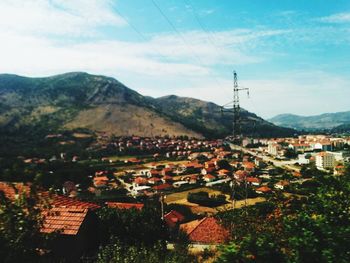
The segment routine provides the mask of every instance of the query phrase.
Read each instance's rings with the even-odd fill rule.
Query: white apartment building
[[[316,155],[316,167],[320,169],[323,169],[334,168],[335,162],[335,158],[333,154],[325,152],[321,152]]]
[[[268,152],[270,155],[277,156],[279,152],[282,148],[281,145],[278,144],[274,142],[270,142],[268,145]]]

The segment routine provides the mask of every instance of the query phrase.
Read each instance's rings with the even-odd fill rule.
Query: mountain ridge
[[[331,130],[337,127],[350,124],[350,111],[341,111],[343,112],[327,113],[323,113],[318,115],[304,116],[293,114],[279,114],[272,118],[268,119],[268,121],[280,126],[292,128],[299,130],[305,130],[309,131],[316,130]]]
[[[221,137],[231,134],[233,113],[221,114],[221,107],[212,102],[208,102],[192,98],[170,95],[157,98],[142,95],[126,86],[114,78],[97,75],[92,75],[85,72],[70,72],[48,77],[30,78],[12,74],[0,74],[0,129],[8,128],[15,129],[20,127],[45,128],[49,130],[85,128],[97,131],[109,132],[118,135],[163,136],[167,135],[172,136],[186,135],[190,137]],[[243,123],[245,134],[259,134],[269,133],[273,136],[292,134],[293,130],[278,127],[247,111],[242,110],[242,120],[252,120],[256,123],[253,128]]]

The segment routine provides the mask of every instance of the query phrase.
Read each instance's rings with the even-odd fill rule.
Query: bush
[[[190,202],[198,204],[204,206],[211,207],[215,207],[226,203],[226,196],[224,195],[216,195],[208,196],[210,195],[206,192],[202,191],[201,192],[195,193],[189,193],[187,198],[188,202]]]

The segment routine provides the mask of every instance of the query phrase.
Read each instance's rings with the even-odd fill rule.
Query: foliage
[[[273,197],[263,211],[257,206],[242,210],[219,214],[231,228],[233,233],[232,241],[229,245],[222,248],[221,255],[217,262],[268,262],[272,260],[276,262],[350,262],[350,252],[348,245],[350,238],[350,173],[342,177],[324,176],[318,178],[319,187],[317,192],[306,199],[278,196]]]
[[[232,171],[232,166],[230,165],[228,161],[223,159],[224,160],[221,160],[217,161],[217,165],[219,168],[220,169],[225,169],[230,171],[231,169]]]
[[[2,262],[41,262],[49,259],[47,257],[39,255],[40,249],[43,251],[48,251],[52,239],[52,235],[45,235],[40,233],[41,223],[41,215],[40,210],[38,207],[38,198],[32,190],[29,196],[21,195],[14,201],[8,199],[0,192],[0,257]]]
[[[224,195],[215,195],[209,196],[209,194],[208,192],[200,191],[202,192],[193,193],[189,193],[187,198],[188,202],[195,203],[196,203],[203,206],[213,207],[221,205],[226,203],[226,196]]]
[[[165,242],[166,234],[165,228],[161,219],[161,214],[159,208],[151,205],[146,205],[142,210],[132,209],[118,209],[105,207],[99,210],[97,213],[100,220],[100,227],[99,231],[100,235],[100,240],[102,244],[107,244],[115,237],[123,243],[132,245],[137,244],[143,244],[149,246],[156,244],[158,241]]]
[[[195,262],[193,257],[190,256],[186,253],[180,253],[176,250],[172,251],[168,251],[162,244],[158,243],[153,246],[149,247],[141,245],[137,246],[126,246],[118,240],[114,240],[112,243],[101,248],[98,256],[97,263],[111,262],[112,263],[131,263],[129,262],[138,263],[160,263],[158,262],[167,263],[188,263]]]
[[[326,173],[322,171],[318,170],[315,164],[308,164],[310,165],[306,165],[302,166],[302,167],[300,171],[301,175],[305,178],[319,177],[325,175]]]
[[[293,149],[287,148],[284,155],[286,158],[291,158],[289,159],[296,158],[298,155],[297,154]]]

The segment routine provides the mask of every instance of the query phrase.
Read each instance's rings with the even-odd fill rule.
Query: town
[[[350,158],[350,137],[342,136],[335,137],[323,135],[303,135],[293,138],[263,139],[244,138],[239,146],[227,140],[202,140],[182,137],[176,138],[163,137],[145,138],[136,136],[126,137],[109,136],[104,133],[99,133],[83,155],[63,152],[51,157],[33,156],[29,158],[17,157],[24,176],[31,177],[31,170],[37,174],[23,183],[11,182],[12,175],[6,176],[12,168],[5,169],[0,188],[6,197],[13,201],[20,198],[21,194],[28,194],[33,183],[39,186],[40,196],[48,199],[50,204],[49,208],[40,208],[43,218],[42,233],[52,233],[58,231],[62,237],[57,254],[77,258],[86,255],[96,241],[93,230],[97,223],[95,212],[103,208],[142,211],[150,201],[161,209],[154,215],[170,229],[185,232],[193,250],[214,249],[219,245],[228,241],[231,229],[220,224],[216,215],[237,209],[244,208],[264,202],[277,193],[287,196],[307,197],[310,193],[314,193],[317,185],[316,178],[323,175],[341,176]],[[71,138],[67,138],[61,134],[52,134],[45,137],[47,141],[54,140],[57,145],[68,145],[77,143]],[[77,141],[92,134],[74,133],[73,137]],[[61,176],[66,166],[76,174],[69,176]],[[171,247],[174,241],[170,239],[167,247]]]

